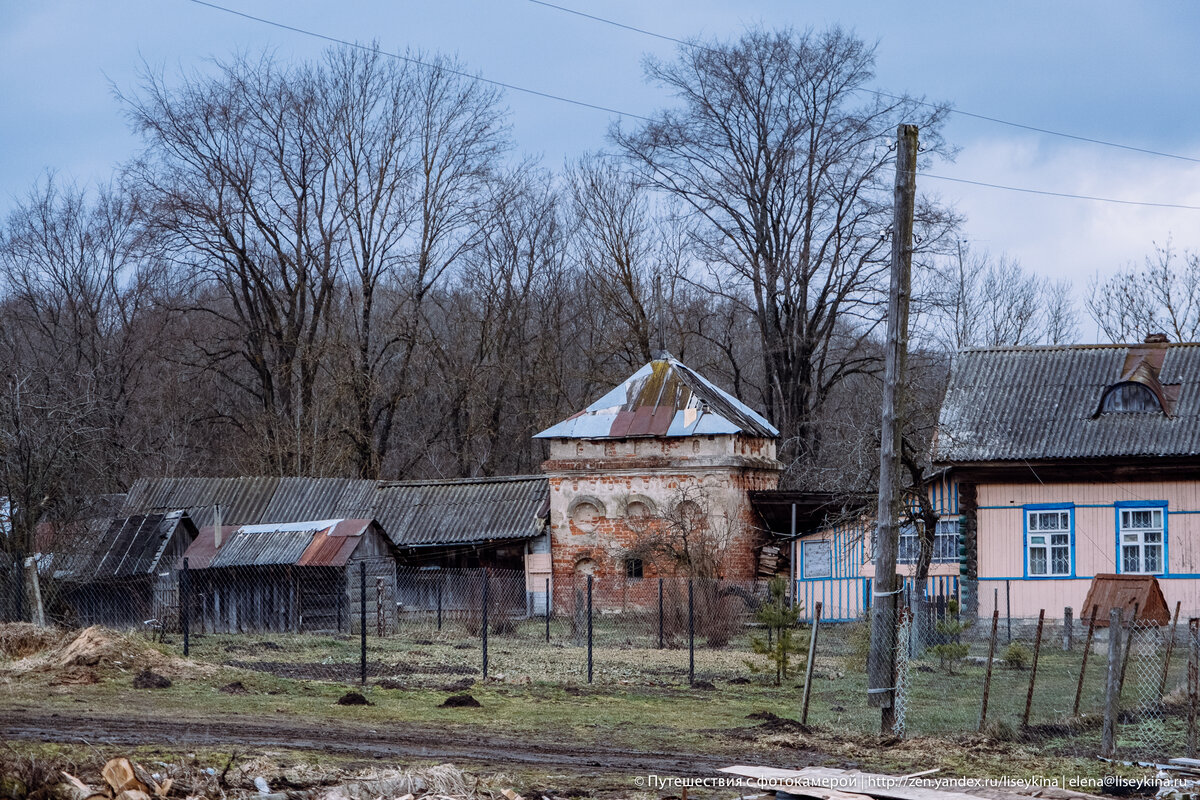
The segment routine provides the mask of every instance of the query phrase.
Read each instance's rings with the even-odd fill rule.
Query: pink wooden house
[[[1141,344],[995,348],[961,352],[954,362],[934,444],[933,462],[944,469],[969,541],[967,570],[978,579],[978,612],[986,618],[998,604],[1002,615],[1033,618],[1044,608],[1048,617],[1061,617],[1067,606],[1079,617],[1092,577],[1101,573],[1156,575],[1171,610],[1181,600],[1184,615],[1200,612],[1200,343],[1169,344],[1164,336],[1153,335]]]
[[[1040,609],[1058,619],[1069,606],[1078,619],[1093,577],[1098,574],[1143,574],[1156,576],[1171,610],[1179,600],[1183,615],[1200,615],[1200,343],[1171,344],[1157,334],[1141,344],[1016,347],[968,350],[956,355],[933,446],[934,473],[927,488],[940,516],[929,580],[923,590],[929,595],[960,595],[965,608],[987,618],[998,604],[1001,616],[1036,617]],[[827,617],[852,620],[867,611],[873,566],[871,555],[872,508],[868,505],[861,517],[798,535],[794,562],[798,596],[808,608],[821,600]],[[915,530],[901,532],[899,574],[911,576],[916,553]],[[966,563],[959,555],[959,536],[965,541]]]

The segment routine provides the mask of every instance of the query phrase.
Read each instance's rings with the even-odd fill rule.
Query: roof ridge
[[[388,481],[384,480],[377,481],[377,488],[430,485],[444,486],[453,485],[473,485],[489,483],[528,481],[533,480],[547,481],[546,476],[541,474],[520,474],[514,475],[451,479],[421,479]]]
[[[1093,343],[1042,345],[1002,345],[959,348],[955,355],[974,353],[1001,352],[1035,352],[1114,349],[1126,349],[1134,347],[1162,347],[1166,348],[1181,347],[1195,347],[1200,346],[1200,342],[1176,342],[1156,343],[1133,342],[1129,343]]]

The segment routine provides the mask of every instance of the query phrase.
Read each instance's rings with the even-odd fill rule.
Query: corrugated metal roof
[[[956,355],[940,416],[933,454],[934,463],[954,464],[976,462],[1138,456],[1200,456],[1200,343],[1148,345],[1104,345],[1004,348],[964,351]],[[1173,399],[1169,412],[1098,413],[1104,391],[1121,380],[1131,351],[1151,347],[1165,350],[1158,379]]]
[[[408,482],[384,484],[378,488],[373,506],[373,515],[396,546],[414,546],[512,539],[526,539],[538,535],[537,519],[544,515],[549,496],[548,480],[540,475],[445,482]]]
[[[133,515],[112,520],[106,525],[88,525],[56,551],[56,571],[63,577],[85,581],[116,579],[151,574],[157,569],[167,547],[175,535],[186,536],[190,542],[197,532],[185,512],[176,511],[165,514]]]
[[[766,438],[778,437],[778,430],[754,410],[669,355],[646,364],[621,384],[579,413],[537,434],[535,438],[565,438],[588,439],[645,436],[676,437],[711,434],[745,434]]]
[[[213,546],[213,527],[206,528],[186,553],[190,568],[291,565],[300,566],[344,566],[362,541],[364,535],[374,523],[368,519],[326,519],[272,524],[244,525],[223,536],[220,548]]]
[[[539,534],[538,519],[548,515],[549,491],[547,478],[539,475],[445,481],[386,482],[369,480],[309,478],[139,479],[129,493],[124,509],[146,513],[165,506],[189,507],[201,520],[201,527],[212,529],[212,504],[221,503],[223,526],[291,523],[325,518],[376,519],[393,543],[408,545],[454,544],[495,540],[530,538]],[[196,558],[205,563],[213,556],[210,540],[207,554],[198,548]]]

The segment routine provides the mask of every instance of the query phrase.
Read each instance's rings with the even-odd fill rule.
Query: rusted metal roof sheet
[[[209,566],[218,549],[215,534],[215,526],[210,525],[200,528],[196,537],[181,558],[175,568],[182,568],[183,557],[187,559],[189,569],[202,569]],[[222,545],[238,529],[238,525],[222,525]]]
[[[934,444],[933,461],[942,464],[1136,456],[1200,456],[1200,343],[1173,344],[1054,346],[970,350],[959,353],[954,362]],[[1137,369],[1158,366],[1157,380],[1169,402],[1167,413],[1152,412],[1098,413],[1105,390],[1129,376],[1131,359]],[[1162,353],[1143,353],[1148,347]]]
[[[588,439],[652,436],[657,437],[676,437],[713,434],[742,434],[766,438],[778,437],[778,430],[757,412],[674,358],[666,357],[646,364],[621,384],[579,413],[537,434],[535,438],[565,438]]]
[[[135,515],[111,520],[108,525],[88,525],[81,530],[79,535],[64,543],[62,549],[55,552],[56,572],[60,577],[83,581],[97,581],[126,578],[152,574],[158,569],[169,545],[178,537],[186,537],[186,541],[180,541],[177,547],[182,548],[196,536],[196,529],[184,511],[175,511],[165,514]],[[174,564],[161,565],[168,568]]]
[[[1153,622],[1165,626],[1170,620],[1170,612],[1157,579],[1153,575],[1099,574],[1092,579],[1082,610],[1081,619],[1090,619],[1092,612],[1096,611],[1096,627],[1109,626],[1111,609],[1116,608],[1120,610],[1125,621],[1129,622],[1136,607],[1138,621]]]
[[[373,506],[373,515],[393,543],[400,547],[528,539],[540,534],[539,521],[546,514],[549,498],[548,480],[541,476],[519,476],[515,477],[429,482],[407,482],[384,484],[378,488]]]
[[[272,524],[244,525],[223,534],[220,547],[214,546],[213,527],[208,527],[187,552],[190,568],[210,568],[283,565],[306,566],[345,566],[362,541],[366,532],[377,526],[370,519],[326,519]]]

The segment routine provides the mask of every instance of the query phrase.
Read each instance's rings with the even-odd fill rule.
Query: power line
[[[922,172],[918,172],[918,176],[939,180],[1028,194],[1093,201],[1132,206],[1193,210],[1200,211],[1200,206],[1181,204],[1144,201],[1136,201],[1042,190],[996,184],[961,178],[956,178]]]
[[[438,64],[432,64],[413,57],[376,48],[250,14],[205,0],[186,0],[195,4],[270,26],[337,44],[387,56],[430,69],[439,70],[465,78],[526,94],[647,122],[654,121],[644,116],[484,77]],[[1125,205],[1192,210],[1200,210],[1200,206],[1127,200],[1023,188],[919,172],[922,177],[1022,193]],[[662,35],[647,32],[540,0],[528,0],[535,3],[633,30],[686,45],[690,43]],[[1200,161],[1180,156],[1186,160]]]
[[[432,64],[410,56],[391,52],[269,19],[257,16],[204,0],[187,0],[195,4],[281,29],[368,52],[375,52],[419,66],[444,72],[513,91],[631,118],[651,123],[651,118],[612,108],[484,77],[438,64]]]
[[[949,113],[1047,135],[1144,154],[1174,159],[1194,163],[1200,163],[1200,158],[1192,157],[1063,132],[1008,120],[988,115],[948,107]],[[659,33],[542,0],[527,0],[534,4],[654,38],[713,53],[714,49],[694,41],[690,41]],[[855,87],[854,90],[897,101],[904,100],[933,109],[942,108],[936,104],[865,87]]]

